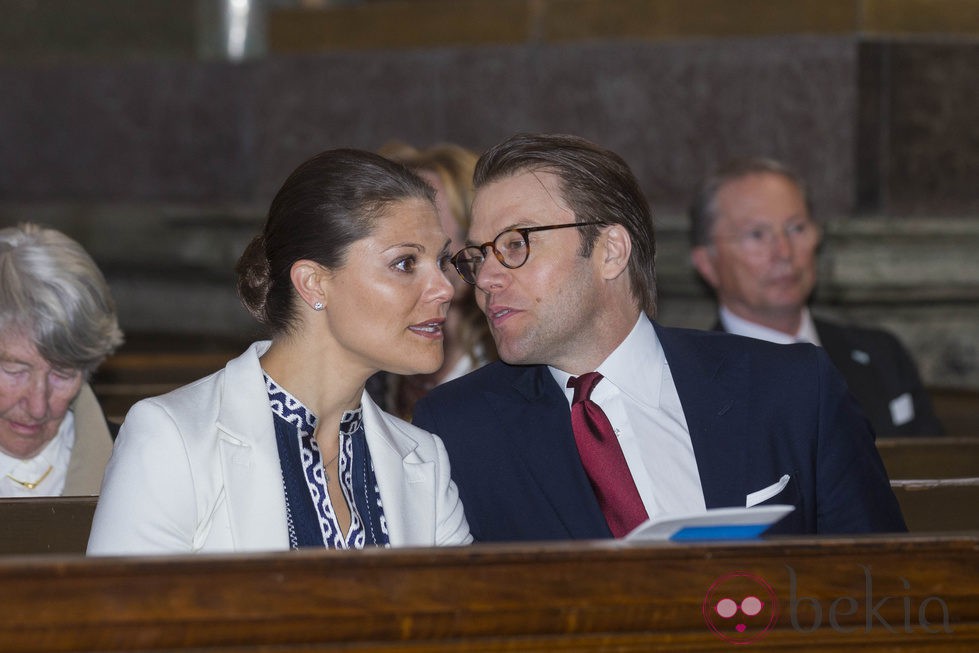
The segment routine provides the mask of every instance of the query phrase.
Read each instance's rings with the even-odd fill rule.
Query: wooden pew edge
[[[919,632],[898,636],[952,650],[979,644],[979,569],[973,564],[979,551],[979,532],[944,536],[918,535],[781,538],[752,543],[696,544],[651,543],[633,544],[611,541],[473,545],[469,547],[382,549],[359,551],[310,551],[145,558],[43,558],[0,561],[0,582],[11,591],[0,595],[0,613],[7,611],[8,623],[0,619],[0,635],[10,636],[11,650],[36,650],[36,635],[56,651],[232,648],[236,650],[319,650],[328,646],[378,650],[538,650],[542,642],[553,642],[555,650],[609,650],[612,644],[629,642],[629,650],[730,650],[731,643],[717,639],[705,625],[700,606],[715,581],[741,569],[771,581],[780,601],[790,600],[790,581],[808,601],[820,600],[826,610],[841,597],[860,593],[873,575],[875,604],[881,620],[901,624],[902,601],[877,602],[882,592],[906,591],[916,607],[933,595],[946,602],[955,616],[956,639]],[[831,628],[824,618],[820,628],[791,629],[787,619],[763,643],[814,652],[860,644],[860,650],[894,650],[895,636],[879,623],[873,632],[862,632],[863,613],[840,611],[849,634]],[[340,590],[343,600],[325,590],[324,583]],[[15,628],[27,628],[28,635],[16,635]]]
[[[746,552],[766,553],[776,551],[786,554],[812,555],[843,548],[873,553],[881,546],[924,549],[951,546],[979,551],[979,528],[938,532],[904,533],[876,533],[837,535],[783,535],[764,537],[757,540],[686,542],[656,541],[628,542],[621,540],[578,540],[523,542],[476,542],[468,546],[373,548],[353,551],[307,549],[295,551],[269,551],[197,554],[176,554],[137,556],[87,556],[83,554],[41,554],[16,556],[16,562],[11,563],[4,557],[0,557],[0,573],[10,566],[19,567],[34,561],[41,566],[60,564],[87,566],[91,563],[103,567],[142,565],[235,565],[264,560],[356,556],[362,560],[374,560],[383,565],[388,557],[409,556],[414,564],[430,564],[439,561],[451,563],[457,559],[476,562],[491,558],[497,561],[522,560],[536,556],[549,558],[571,556],[579,560],[599,558],[606,555],[643,556],[645,550],[657,550],[668,557],[687,558],[739,556]]]

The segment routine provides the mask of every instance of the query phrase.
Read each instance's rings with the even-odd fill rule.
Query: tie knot
[[[595,386],[604,378],[603,375],[597,372],[591,372],[575,377],[570,377],[567,383],[567,387],[574,388],[574,393],[572,403],[578,403],[579,401],[588,400]]]

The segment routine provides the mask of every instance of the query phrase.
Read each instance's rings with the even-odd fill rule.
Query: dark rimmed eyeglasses
[[[475,286],[477,277],[486,258],[487,251],[491,249],[497,260],[505,267],[511,269],[519,268],[527,262],[530,253],[529,234],[534,232],[576,227],[607,225],[603,222],[594,221],[509,229],[502,232],[492,241],[463,248],[450,258],[451,262],[464,281]]]

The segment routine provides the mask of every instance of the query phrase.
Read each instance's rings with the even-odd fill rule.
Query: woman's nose
[[[43,419],[47,413],[50,391],[46,376],[42,374],[38,378],[31,381],[25,390],[23,401],[28,414],[32,419],[39,420]]]
[[[455,289],[447,275],[455,271],[439,270],[433,285],[434,297],[435,301],[451,301],[455,293]]]

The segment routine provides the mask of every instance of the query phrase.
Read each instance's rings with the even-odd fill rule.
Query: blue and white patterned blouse
[[[286,502],[290,548],[316,546],[341,549],[359,549],[369,545],[389,546],[389,539],[380,496],[366,440],[360,408],[345,412],[340,422],[338,463],[340,486],[350,510],[351,523],[347,534],[342,532],[327,490],[327,474],[318,444],[314,436],[317,417],[298,400],[266,375],[264,376],[274,420]]]

